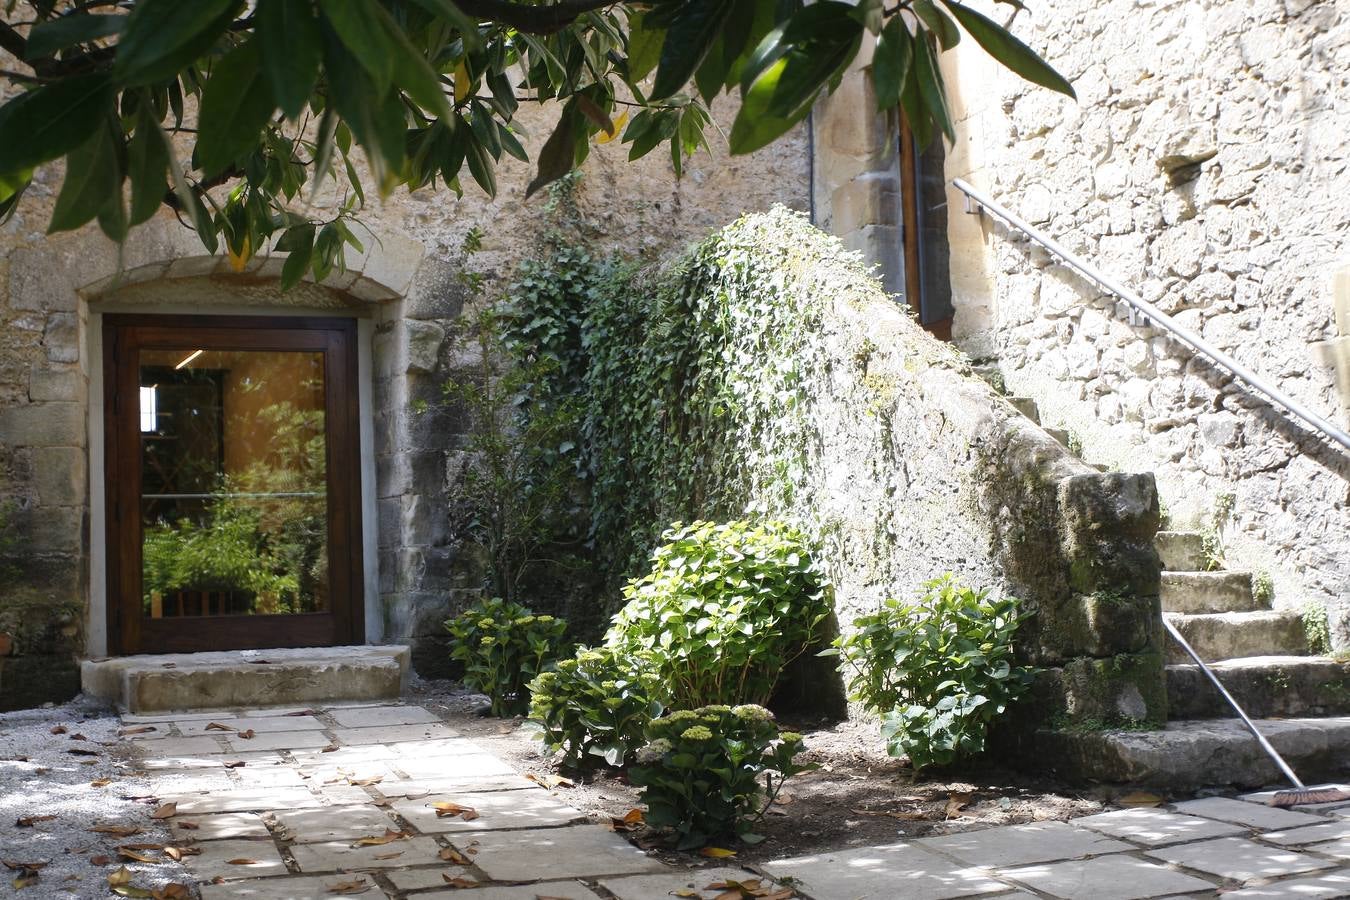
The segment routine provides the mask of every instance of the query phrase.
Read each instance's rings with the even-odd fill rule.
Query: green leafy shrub
[[[480,600],[464,612],[444,623],[451,636],[451,657],[464,665],[463,683],[470,689],[486,694],[490,699],[492,716],[523,714],[530,704],[526,685],[560,656],[567,622],[552,616],[535,614],[525,606],[498,598]]]
[[[606,641],[612,646],[647,654],[678,705],[690,707],[713,703],[766,703],[785,665],[800,654],[819,636],[821,623],[830,612],[830,590],[799,531],[776,521],[756,524],[740,520],[720,525],[700,520],[686,526],[678,522],[663,534],[664,544],[651,555],[651,572],[624,587],[627,604],[615,617]]]
[[[679,850],[701,846],[711,840],[733,834],[750,843],[761,839],[751,830],[789,777],[815,767],[794,762],[804,743],[801,734],[779,731],[771,713],[762,707],[713,705],[693,710],[679,710],[651,722],[646,731],[649,740],[629,773],[631,782],[643,788],[642,799],[647,806],[646,823],[673,831]]]
[[[652,671],[648,657],[629,654],[611,647],[579,650],[574,658],[558,662],[555,669],[538,675],[529,686],[531,693],[530,717],[539,725],[539,737],[552,749],[561,751],[563,766],[586,770],[604,762],[611,766],[621,766],[643,745],[646,726],[663,712],[667,695],[660,678]]]
[[[891,756],[908,756],[916,770],[932,764],[943,764],[984,751],[986,729],[1031,682],[1031,669],[1013,665],[1013,639],[1023,617],[1015,598],[990,599],[986,591],[976,591],[955,581],[950,574],[926,584],[924,593],[912,604],[889,599],[878,613],[854,620],[855,633],[835,640],[835,648],[824,653],[841,655],[840,670],[848,680],[849,697],[882,717],[882,733]]]

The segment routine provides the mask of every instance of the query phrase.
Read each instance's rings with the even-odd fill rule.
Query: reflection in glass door
[[[119,551],[109,591],[122,652],[324,644],[353,640],[359,627],[352,605],[359,592],[359,532],[353,483],[356,473],[352,404],[342,394],[353,386],[351,324],[342,320],[165,319],[108,316],[108,341],[111,348],[112,419],[109,430],[110,560]]]

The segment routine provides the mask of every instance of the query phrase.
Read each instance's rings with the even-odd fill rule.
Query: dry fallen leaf
[[[471,861],[464,855],[452,847],[446,847],[441,850],[438,855],[441,860],[450,862],[456,865],[465,866],[471,865]]]
[[[479,814],[472,808],[462,806],[453,802],[443,801],[430,804],[436,813],[437,818],[458,816],[464,821],[472,821],[479,818]]]
[[[151,732],[157,730],[156,726],[150,725],[136,727],[126,728],[119,731],[119,736],[126,736]]]
[[[236,858],[227,861],[227,865],[257,865],[259,861],[249,858]]]
[[[209,722],[205,727],[205,731],[236,731],[233,727],[216,722]]]
[[[171,882],[152,892],[152,897],[156,900],[190,900],[192,894],[191,890],[187,885],[175,882]]]
[[[1160,806],[1164,802],[1162,797],[1156,794],[1144,791],[1134,791],[1119,798],[1117,802],[1124,807],[1137,808],[1148,808]]]
[[[949,796],[945,809],[945,816],[950,819],[958,815],[960,811],[966,807],[971,801],[973,794],[970,792],[951,792]]]
[[[16,891],[30,886],[36,883],[39,879],[39,872],[34,869],[24,869],[19,871],[11,882],[13,887]]]
[[[676,891],[672,892],[673,896],[684,898],[696,898],[696,900],[701,900],[702,896],[702,892],[687,888],[683,888]]]
[[[199,830],[199,824],[191,821],[181,821],[174,824],[177,827],[184,830]]]
[[[353,786],[370,786],[378,784],[383,780],[383,776],[374,776],[372,777],[357,779],[348,779],[348,783]]]
[[[302,709],[281,714],[281,716],[292,717],[310,716],[315,715],[315,710],[311,709]]]
[[[237,760],[233,761],[224,761],[222,764],[224,768],[231,769],[245,767],[246,763],[244,761]]]
[[[16,827],[32,827],[37,823],[56,819],[56,815],[34,815],[18,818],[15,823]]]
[[[624,815],[622,821],[626,824],[632,825],[644,822],[644,814],[642,810],[638,808],[634,808]]]
[[[574,783],[568,779],[557,775],[541,775],[534,773],[527,773],[525,776],[527,779],[550,789],[557,787],[575,787]]]
[[[99,756],[99,751],[82,748],[73,748],[66,751],[67,753],[75,755],[86,756]]]
[[[48,865],[50,861],[28,862],[22,862],[10,860],[0,860],[0,863],[12,871],[31,870],[38,870]]]
[[[454,888],[475,888],[479,886],[479,882],[474,880],[461,877],[453,877],[447,874],[443,874],[442,877],[446,884]]]
[[[699,850],[699,854],[705,857],[714,858],[728,858],[737,856],[736,851],[715,847],[705,847]]]
[[[145,900],[154,900],[154,893],[149,890],[127,884],[112,887],[113,892],[119,896],[133,898],[145,898]]]
[[[397,851],[381,854],[376,854],[373,858],[377,860],[385,860],[397,858],[403,855],[403,851]]]
[[[131,848],[125,847],[118,847],[117,852],[119,857],[126,860],[153,864],[158,863],[163,861],[152,857],[148,856]]]
[[[328,893],[344,895],[358,894],[367,892],[372,885],[363,878],[358,878],[353,880],[341,882],[326,886]]]
[[[162,804],[151,813],[151,818],[159,820],[173,817],[177,811],[177,806],[176,802],[171,801]]]
[[[106,855],[98,855],[90,858],[90,863],[97,866],[104,866],[109,864],[113,861],[112,858]]]
[[[112,778],[101,778],[90,782],[90,786],[95,788],[107,786],[107,785],[112,783]]]
[[[109,885],[113,887],[129,884],[133,874],[123,866],[121,867],[108,875],[107,878]]]
[[[55,725],[50,730],[51,735],[59,735],[67,733],[66,727],[61,725]]]
[[[330,753],[339,750],[339,746],[335,744],[330,744],[319,751],[322,753]]]
[[[70,736],[70,740],[81,741],[88,741],[87,737],[81,733],[77,733]]]
[[[381,836],[368,836],[360,838],[351,845],[352,847],[371,846],[377,846],[387,844],[397,840],[407,839],[410,835],[406,832],[389,829]]]
[[[246,730],[238,732],[236,736],[242,739],[251,739],[255,737],[255,733],[253,729],[246,729]]]
[[[121,837],[129,836],[139,833],[140,829],[136,826],[128,825],[103,824],[92,826],[89,830],[93,832],[113,835]]]

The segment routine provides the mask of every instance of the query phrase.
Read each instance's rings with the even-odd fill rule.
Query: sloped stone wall
[[[1350,196],[1350,111],[1344,74],[1350,66],[1350,6],[1301,0],[1100,2],[1035,3],[1017,17],[1015,30],[1074,82],[1078,103],[1028,84],[995,66],[968,40],[944,59],[959,124],[946,175],[966,178],[1303,402],[1345,426],[1348,397],[1345,312],[1337,325],[1335,277],[1350,261],[1350,223],[1343,198]],[[1010,391],[1035,397],[1048,424],[1063,426],[1081,441],[1086,459],[1130,470],[1153,469],[1173,528],[1211,528],[1215,512],[1231,504],[1231,515],[1221,529],[1229,567],[1270,572],[1277,606],[1328,605],[1337,644],[1350,645],[1350,455],[1327,449],[1152,328],[1130,325],[1121,311],[1037,249],[984,218],[960,214],[963,196],[949,189],[956,341],[973,356],[995,362]]]

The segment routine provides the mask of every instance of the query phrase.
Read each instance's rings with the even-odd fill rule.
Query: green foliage
[[[496,598],[478,601],[459,615],[448,620],[445,625],[451,636],[451,657],[464,666],[463,683],[470,689],[486,694],[490,698],[492,715],[499,716],[522,714],[529,708],[530,698],[526,686],[558,658],[562,650],[566,621],[547,615],[537,616],[520,604]]]
[[[1261,570],[1254,574],[1252,591],[1254,600],[1258,606],[1269,607],[1274,600],[1275,590],[1273,578],[1268,571]]]
[[[459,193],[466,173],[488,195],[496,193],[496,168],[507,156],[527,161],[515,118],[520,102],[558,105],[557,125],[541,146],[528,195],[582,165],[595,139],[619,137],[636,159],[667,143],[674,169],[706,142],[708,106],[717,95],[738,90],[742,102],[729,139],[732,153],[747,153],[778,138],[804,118],[819,97],[834,90],[866,41],[875,41],[873,71],[880,110],[900,105],[922,144],[937,132],[954,135],[936,54],[960,39],[954,19],[996,60],[1031,81],[1072,96],[1073,87],[999,24],[953,0],[786,3],[775,0],[658,0],[654,3],[577,0],[543,5],[497,0],[124,0],[115,15],[94,15],[82,0],[10,0],[0,25],[0,46],[26,70],[9,75],[27,89],[0,107],[0,217],[13,212],[37,165],[65,157],[68,175],[51,222],[51,230],[76,228],[93,219],[118,242],[159,203],[171,206],[195,227],[210,253],[223,241],[238,265],[278,234],[297,263],[283,273],[292,285],[309,269],[317,280],[344,263],[345,248],[362,249],[349,224],[367,194],[354,161],[361,150],[378,193],[440,185]],[[347,194],[333,218],[315,222],[308,202],[334,170]],[[619,110],[635,112],[626,128],[615,117]]]
[[[767,703],[783,668],[820,636],[820,625],[833,608],[829,588],[800,532],[782,523],[735,521],[723,525],[699,520],[687,526],[677,523],[662,536],[665,543],[652,554],[649,574],[631,581],[623,591],[628,602],[616,616],[606,641],[612,646],[647,654],[678,705],[689,707],[713,703]]]
[[[1309,652],[1315,655],[1327,655],[1331,653],[1332,644],[1331,639],[1329,616],[1327,608],[1324,604],[1309,600],[1302,609],[1302,619],[1307,641]]]
[[[592,649],[580,648],[574,658],[558,662],[555,670],[542,673],[529,684],[531,695],[530,718],[538,725],[540,738],[551,750],[560,751],[564,766],[585,771],[602,763],[617,767],[629,761],[644,741],[644,732],[650,722],[661,714],[669,697],[663,682],[653,671],[648,657],[607,647]]]
[[[651,723],[646,730],[648,741],[630,772],[630,782],[643,788],[642,799],[647,806],[646,823],[673,831],[678,849],[699,847],[711,840],[735,835],[752,844],[762,839],[751,831],[788,778],[816,767],[794,761],[804,744],[800,733],[779,732],[771,714],[761,707],[713,705],[691,710],[678,710]]]
[[[1031,669],[1012,665],[1016,630],[1024,617],[1013,598],[992,599],[958,583],[949,575],[926,584],[924,593],[912,604],[888,599],[879,612],[854,620],[854,633],[837,639],[835,649],[825,652],[841,656],[841,671],[848,679],[849,697],[882,718],[882,733],[892,756],[908,756],[914,768],[947,763],[983,752],[986,729],[1031,682]]]

